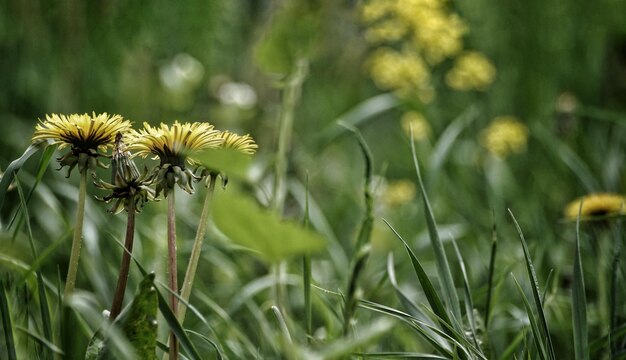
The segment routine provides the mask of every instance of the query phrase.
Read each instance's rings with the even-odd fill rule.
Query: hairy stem
[[[64,298],[68,298],[73,293],[75,285],[82,242],[82,233],[84,218],[86,194],[86,185],[87,171],[85,170],[80,173],[79,196],[77,206],[76,220],[75,225],[72,244],[70,259],[64,293]]]
[[[176,235],[175,212],[175,189],[172,189],[168,197],[168,259],[169,281],[169,285],[173,293],[178,292],[177,269],[176,254]],[[178,360],[178,344],[176,338],[172,331],[170,335],[170,339],[169,356],[171,360]],[[172,311],[176,312],[178,300],[174,293],[170,294],[170,304]]]
[[[128,208],[127,225],[126,230],[124,250],[120,267],[120,270],[115,291],[112,305],[109,317],[110,321],[114,321],[121,311],[126,287],[129,274],[131,256],[134,238],[135,216],[135,205],[134,201],[130,201]]]
[[[198,263],[200,257],[203,241],[205,236],[208,219],[210,212],[210,206],[213,197],[215,185],[217,179],[217,175],[210,175],[209,184],[206,195],[195,238],[188,266],[185,275],[181,291],[181,297],[185,302],[189,301],[190,296],[194,281]],[[187,306],[183,303],[179,303],[176,314],[180,323],[183,324],[186,313]]]

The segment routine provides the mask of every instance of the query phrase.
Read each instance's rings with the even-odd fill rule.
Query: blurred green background
[[[369,25],[361,16],[368,1],[296,0],[128,1],[32,0],[0,2],[0,169],[4,169],[28,147],[37,120],[50,113],[106,112],[120,114],[134,122],[210,121],[218,128],[251,134],[260,146],[247,183],[263,204],[270,187],[284,88],[300,63],[305,75],[294,113],[293,135],[288,160],[289,189],[284,217],[302,219],[302,187],[307,179],[312,201],[321,211],[313,213],[313,225],[335,244],[314,259],[314,282],[330,290],[344,288],[357,225],[362,216],[362,159],[354,138],[336,124],[339,119],[358,125],[373,152],[377,196],[373,254],[367,269],[365,296],[390,306],[399,304],[389,287],[376,287],[386,270],[387,252],[394,251],[399,275],[412,294],[420,296],[402,247],[379,218],[387,218],[429,264],[431,259],[422,208],[410,184],[394,203],[384,191],[400,180],[415,182],[409,138],[400,121],[406,112],[420,112],[430,127],[430,134],[416,145],[431,201],[444,238],[455,237],[464,255],[478,303],[483,303],[492,227],[495,221],[502,244],[497,274],[505,289],[513,286],[507,273],[523,271],[521,250],[506,210],[512,209],[525,232],[543,285],[551,269],[555,270],[546,306],[554,328],[557,347],[565,359],[571,354],[569,300],[573,246],[573,223],[563,221],[563,209],[571,200],[591,192],[625,193],[624,173],[626,109],[626,1],[534,0],[521,1],[461,0],[445,2],[444,7],[464,20],[467,30],[462,37],[463,48],[483,53],[496,69],[494,80],[484,91],[458,91],[445,85],[446,72],[453,66],[453,57],[429,66],[433,100],[426,102],[414,93],[389,92],[376,86],[368,71],[368,59],[381,45],[365,40]],[[226,307],[245,285],[267,275],[270,267],[233,245],[213,227],[200,267],[206,273],[194,301],[216,328],[234,332],[222,318],[212,315],[212,305]],[[37,244],[42,250],[56,243],[42,269],[53,279],[66,268],[77,183],[75,174],[66,180],[53,163],[29,205]],[[88,205],[83,255],[77,287],[90,291],[102,309],[109,305],[120,248],[113,240],[123,233],[123,219],[105,213],[105,206],[92,201]],[[138,219],[137,257],[157,270],[165,263],[165,203],[150,204]],[[485,129],[497,116],[513,116],[528,128],[528,140],[522,151],[503,157],[494,156],[480,143]],[[525,322],[516,292],[502,290],[495,306],[492,331],[502,330],[491,346],[499,354]],[[611,251],[611,242],[598,243],[604,235],[590,230],[582,245],[592,256],[584,258],[590,305],[607,301],[598,282],[593,280],[596,260]],[[199,195],[179,197],[179,239],[192,239],[204,189],[197,185]],[[22,228],[0,233],[0,251],[26,263],[32,262]],[[243,310],[232,310],[233,323],[244,324],[258,317],[268,294],[260,291]],[[606,313],[590,310],[590,333],[604,334]],[[402,349],[424,349],[405,334],[395,336],[389,346]],[[6,225],[20,200],[13,190],[0,212]],[[37,161],[31,160],[18,176],[27,189],[32,184]],[[253,343],[270,343],[266,334],[242,327]],[[337,333],[331,320],[315,319],[316,330]],[[291,294],[296,319],[301,306],[296,287]],[[190,251],[191,241],[180,240],[181,259]],[[289,276],[300,274],[298,261],[288,263]],[[12,266],[0,264],[1,272],[12,278]],[[269,357],[276,349],[268,345],[259,351]],[[133,274],[130,289],[141,279]]]

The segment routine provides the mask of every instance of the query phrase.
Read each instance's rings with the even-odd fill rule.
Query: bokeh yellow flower
[[[371,76],[376,85],[381,89],[398,91],[403,92],[428,88],[430,75],[426,65],[422,58],[417,54],[409,51],[400,52],[388,47],[383,47],[373,53],[368,63]]]
[[[431,135],[432,130],[430,125],[424,116],[420,113],[414,111],[410,111],[403,114],[401,121],[401,125],[407,136],[411,137],[411,130],[414,140],[419,141],[427,139]]]
[[[565,207],[564,214],[566,218],[573,220],[577,219],[581,201],[582,203],[581,218],[597,216],[621,214],[626,214],[626,197],[618,194],[610,193],[592,193],[577,199],[571,202]]]
[[[129,131],[131,126],[130,121],[125,120],[119,115],[109,115],[105,113],[98,114],[92,113],[92,115],[86,114],[54,114],[46,115],[46,121],[39,120],[31,142],[36,143],[48,140],[53,144],[59,144],[60,149],[70,145],[71,151],[59,159],[60,166],[69,166],[68,176],[74,167],[78,165],[81,172],[88,170],[94,171],[97,165],[104,167],[104,164],[99,162],[98,157],[103,155],[97,151],[106,151],[108,147],[114,144],[117,133],[123,133]]]
[[[188,193],[193,193],[192,180],[197,179],[192,170],[185,167],[185,163],[192,165],[197,165],[192,155],[206,149],[220,147],[224,142],[220,131],[214,129],[214,126],[208,123],[180,123],[176,120],[172,126],[161,123],[160,127],[154,127],[144,122],[144,129],[134,130],[129,134],[129,150],[135,150],[139,156],[145,157],[152,154],[160,160],[160,164],[153,171],[152,179],[156,184],[156,197],[163,191],[167,197],[169,191],[173,189],[176,184]]]
[[[481,52],[466,52],[457,58],[451,70],[446,75],[446,84],[452,88],[458,90],[479,90],[483,91],[487,89],[495,79],[496,73],[496,69],[488,59]]]
[[[414,182],[406,179],[402,179],[400,180],[392,181],[385,185],[381,198],[381,201],[386,205],[391,207],[398,206],[405,204],[411,201],[415,198],[416,192],[416,188]]]
[[[487,128],[481,133],[480,142],[489,152],[498,157],[504,158],[513,153],[520,153],[526,150],[528,134],[528,127],[512,116],[501,116],[495,118]]]

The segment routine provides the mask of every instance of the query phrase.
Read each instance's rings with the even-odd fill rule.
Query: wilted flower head
[[[101,180],[95,184],[99,188],[112,191],[110,195],[104,197],[101,200],[107,203],[114,201],[114,205],[109,211],[113,213],[118,213],[123,209],[127,211],[132,207],[133,211],[139,212],[146,202],[155,200],[155,192],[150,186],[150,177],[146,168],[141,174],[132,159],[130,152],[126,151],[126,147],[124,143],[122,133],[117,133],[116,140],[111,161],[112,177],[111,184]]]
[[[504,158],[513,153],[520,153],[524,151],[526,147],[528,135],[528,128],[522,123],[515,118],[510,116],[503,116],[495,118],[489,126],[482,132],[480,142],[491,153],[499,157]]]
[[[134,129],[131,133],[128,150],[136,150],[138,155],[145,157],[151,154],[160,160],[160,164],[155,169],[153,176],[156,183],[156,191],[157,197],[163,189],[166,196],[176,183],[188,193],[193,193],[192,180],[196,178],[192,170],[186,168],[185,163],[189,165],[197,165],[192,156],[200,151],[221,146],[224,141],[219,131],[214,129],[214,126],[208,123],[180,123],[177,121],[171,126],[161,123],[160,127],[154,127],[144,122],[144,128],[138,131]]]
[[[577,219],[580,207],[582,201],[581,218],[587,218],[589,217],[622,214],[626,214],[626,197],[618,194],[610,193],[592,193],[577,199],[569,203],[564,210],[564,214],[566,218],[573,220]]]
[[[97,158],[104,155],[97,151],[106,151],[107,147],[112,146],[115,140],[115,136],[119,132],[123,133],[129,130],[131,126],[130,121],[125,120],[119,115],[109,115],[105,113],[97,115],[93,112],[92,115],[86,114],[57,115],[57,114],[46,115],[46,120],[38,122],[32,139],[33,143],[49,140],[54,144],[60,144],[59,149],[70,145],[71,151],[58,159],[61,167],[69,166],[68,176],[74,167],[78,165],[81,172],[89,169],[94,171],[97,165],[105,167]]]

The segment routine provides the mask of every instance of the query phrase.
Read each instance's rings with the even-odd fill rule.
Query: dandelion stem
[[[111,309],[109,317],[110,321],[114,321],[121,311],[126,287],[128,278],[134,238],[135,216],[135,201],[130,201],[128,205],[127,228],[126,226],[125,248],[122,257],[118,279]]]
[[[87,171],[86,169],[80,172],[79,196],[77,206],[76,220],[75,225],[72,244],[70,259],[64,293],[64,298],[68,298],[73,293],[75,285],[82,242],[82,233],[84,218],[84,216],[86,195]]]
[[[210,205],[212,201],[217,175],[209,175],[209,182],[203,207],[198,226],[189,262],[181,290],[181,298],[185,301],[189,300],[201,252],[203,240],[205,236],[208,219],[210,212]],[[180,323],[183,324],[186,313],[187,306],[183,303],[178,303],[177,316]]]
[[[169,194],[168,199],[168,257],[169,279],[169,285],[173,293],[170,296],[170,304],[172,311],[176,311],[177,307],[177,298],[174,293],[178,292],[177,272],[176,253],[176,235],[175,212],[175,189],[172,189]],[[170,335],[170,339],[169,356],[171,360],[178,360],[178,344],[173,331]]]

